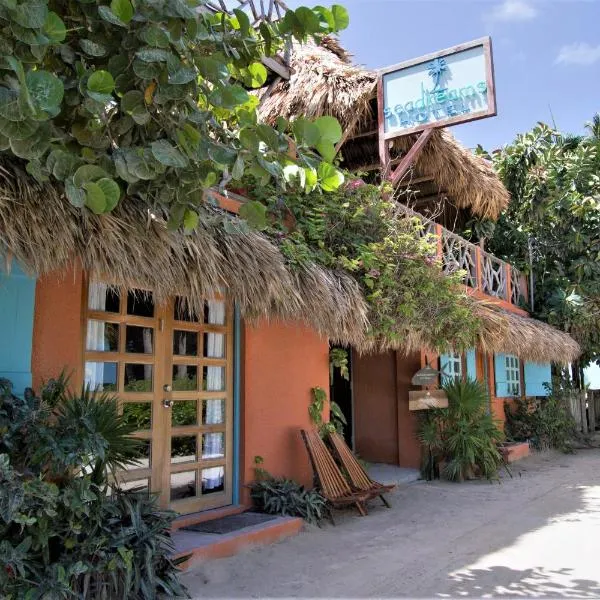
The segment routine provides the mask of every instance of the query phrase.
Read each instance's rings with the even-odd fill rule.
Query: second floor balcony
[[[527,281],[525,275],[513,266],[485,251],[479,246],[468,241],[459,235],[403,205],[399,204],[400,210],[409,216],[417,219],[422,223],[421,236],[435,236],[437,244],[437,253],[441,260],[443,271],[448,274],[462,271],[464,284],[479,294],[496,298],[518,308],[522,307],[527,300]]]

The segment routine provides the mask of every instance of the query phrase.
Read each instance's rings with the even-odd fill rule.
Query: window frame
[[[521,361],[516,355],[506,354],[505,357],[505,373],[507,390],[510,396],[520,396],[522,387],[521,376]]]

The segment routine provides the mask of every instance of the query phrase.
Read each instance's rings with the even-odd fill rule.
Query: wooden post
[[[434,128],[430,128],[425,130],[424,130],[396,168],[392,173],[391,178],[392,184],[395,186],[401,179],[418,157],[424,148],[427,142],[433,133]]]
[[[443,263],[443,226],[439,224],[435,224],[435,233],[437,237],[437,255],[440,261]]]
[[[511,266],[509,263],[505,263],[505,274],[506,282],[505,287],[506,301],[512,304],[512,287],[511,270]]]
[[[581,413],[582,429],[582,433],[587,434],[588,432],[587,414],[586,407],[586,391],[582,391],[580,394],[580,407]]]
[[[482,248],[479,246],[475,246],[475,252],[476,256],[475,257],[476,265],[475,263],[476,271],[476,286],[475,286],[477,290],[482,290],[482,275],[483,271],[482,258]]]
[[[588,396],[588,404],[589,424],[589,428],[590,434],[594,432],[596,428],[596,415],[594,393],[591,391],[587,392]]]

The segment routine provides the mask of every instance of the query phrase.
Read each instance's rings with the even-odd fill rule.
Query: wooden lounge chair
[[[335,508],[347,505],[355,505],[361,516],[366,516],[367,512],[365,502],[370,494],[360,491],[353,491],[336,463],[324,442],[316,431],[301,430],[301,434],[309,456],[320,492],[331,504]],[[333,516],[330,514],[331,519],[334,524]]]
[[[340,464],[347,473],[351,484],[354,489],[367,493],[370,498],[380,497],[386,507],[390,508],[390,504],[383,495],[396,487],[395,485],[384,485],[373,480],[369,476],[346,443],[342,436],[337,433],[329,433],[328,437],[335,454],[338,459]]]

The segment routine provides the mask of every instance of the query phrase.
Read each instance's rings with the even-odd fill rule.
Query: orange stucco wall
[[[264,458],[263,467],[274,475],[290,477],[309,487],[312,483],[312,473],[307,454],[300,436],[300,429],[312,427],[307,410],[311,400],[311,388],[318,386],[329,392],[329,342],[304,325],[296,323],[262,322],[256,326],[245,326],[244,331],[242,420],[243,424],[241,470],[244,485],[254,480],[254,457],[258,455]]]
[[[74,267],[64,272],[54,273],[38,278],[36,288],[32,354],[32,372],[34,389],[38,389],[42,381],[55,377],[65,368],[71,375],[71,384],[75,389],[82,383],[82,284],[83,278],[81,269]]]

